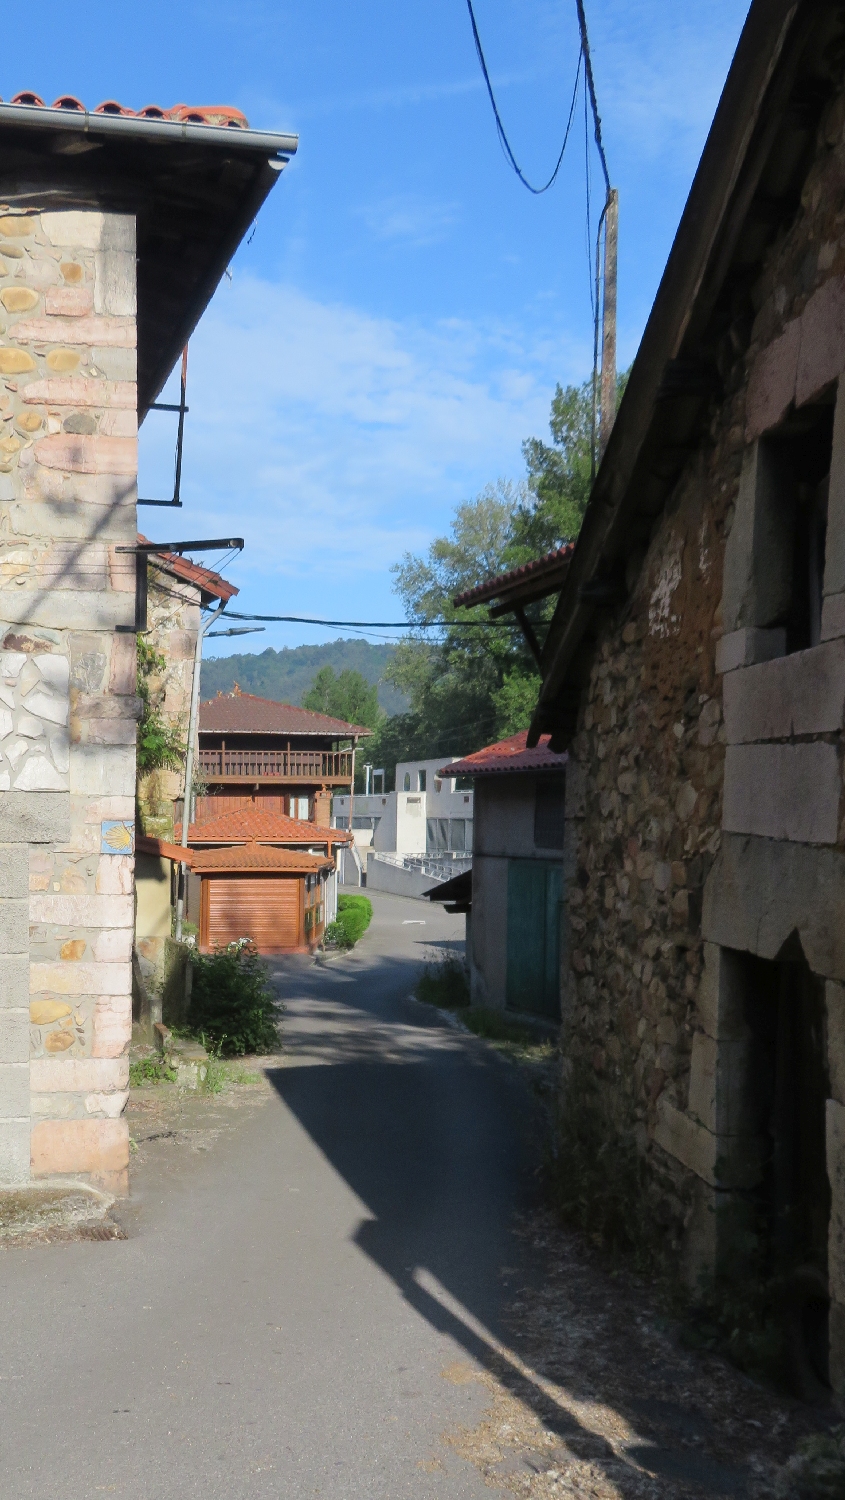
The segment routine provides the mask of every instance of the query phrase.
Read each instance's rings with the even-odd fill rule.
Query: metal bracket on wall
[[[148,576],[147,567],[148,557],[153,554],[181,554],[190,551],[216,551],[243,550],[245,544],[243,538],[227,538],[154,543],[145,542],[129,546],[116,546],[115,551],[121,554],[134,554],[136,559],[135,622],[132,627],[116,627],[118,632],[144,633],[148,628],[147,617]]]
[[[178,404],[156,402],[150,404],[149,410],[177,412],[179,416],[177,431],[174,484],[173,499],[165,500],[138,498],[137,505],[181,508],[182,504],[180,495],[181,487],[182,457],[185,414],[190,410],[186,404],[186,390],[188,347],[186,344],[182,354],[180,394],[180,400]]]

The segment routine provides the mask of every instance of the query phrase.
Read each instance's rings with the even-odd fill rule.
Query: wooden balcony
[[[215,784],[242,783],[306,784],[323,783],[335,784],[350,783],[352,776],[352,751],[230,749],[212,749],[200,748],[198,769],[204,781]]]

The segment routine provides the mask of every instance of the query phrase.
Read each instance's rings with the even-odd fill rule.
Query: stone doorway
[[[812,973],[794,934],[775,961],[744,955],[742,960],[745,1019],[750,1033],[748,1080],[751,1109],[760,1139],[762,1173],[754,1204],[763,1271],[780,1289],[788,1354],[796,1394],[808,1400],[822,1400],[829,1392],[828,1351],[828,1239],[831,1203],[826,1157],[825,1110],[829,1090],[825,1028],[824,982]]]

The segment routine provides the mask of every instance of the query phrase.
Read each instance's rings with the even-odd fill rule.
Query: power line
[[[548,191],[555,181],[560,169],[570,133],[578,90],[583,53],[583,40],[579,54],[571,103],[564,139],[553,171],[547,182],[541,187],[536,187],[528,181],[517,162],[504,128],[492,86],[480,38],[473,7],[472,0],[467,0],[468,8],[476,50],[494,115],[498,137],[508,160],[519,179],[529,192],[538,196]]]
[[[514,629],[513,625],[505,620],[420,621],[387,622],[381,621],[360,621],[316,619],[308,617],[259,615],[226,611],[226,618],[248,621],[299,623],[317,626],[339,627],[365,629],[385,628],[406,630],[429,629],[475,628],[486,629]]]
[[[582,52],[585,64],[585,71],[594,121],[595,140],[602,165],[607,193],[611,190],[610,178],[601,133],[601,120],[598,110],[585,12],[583,0],[576,0]]]

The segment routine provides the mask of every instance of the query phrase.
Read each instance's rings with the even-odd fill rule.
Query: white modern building
[[[408,856],[445,855],[471,856],[473,832],[473,790],[455,777],[437,775],[450,763],[439,759],[398,763],[396,769],[396,791],[355,795],[352,810],[352,825],[357,848]],[[332,825],[344,828],[349,826],[349,795],[335,795],[332,801]]]

